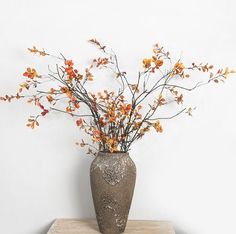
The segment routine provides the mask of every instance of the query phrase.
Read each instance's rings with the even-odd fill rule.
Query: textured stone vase
[[[99,152],[97,156],[91,164],[90,173],[91,187],[95,210],[98,224],[100,232],[104,234],[116,234],[124,232],[126,226],[134,189],[136,177],[136,168],[134,163],[130,158],[128,153],[105,153]]]

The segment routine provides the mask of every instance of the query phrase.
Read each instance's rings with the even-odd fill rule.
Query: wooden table
[[[97,224],[95,220],[88,220],[66,219],[57,219],[53,224],[47,234],[96,234],[100,233],[98,230]],[[144,221],[134,220],[132,221],[128,221],[126,229],[125,234],[175,234],[173,227],[170,222],[164,221]]]

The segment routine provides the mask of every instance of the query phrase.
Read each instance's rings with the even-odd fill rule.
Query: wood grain
[[[87,220],[67,219],[57,219],[53,224],[47,234],[99,234],[98,228],[97,224],[95,220]],[[173,227],[170,222],[164,221],[146,221],[133,220],[129,221],[128,221],[125,233],[126,234],[173,234],[175,233]]]

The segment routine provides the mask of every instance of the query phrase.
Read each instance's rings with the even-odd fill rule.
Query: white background
[[[22,81],[21,75],[26,66],[32,66],[43,60],[28,54],[25,49],[34,45],[45,48],[53,52],[61,52],[86,64],[96,51],[86,41],[92,37],[96,37],[110,46],[116,51],[120,59],[122,67],[132,74],[135,74],[143,58],[150,54],[154,43],[159,42],[176,55],[182,55],[187,62],[195,61],[212,63],[219,67],[229,66],[236,69],[236,5],[234,0],[223,0],[135,1],[90,1],[64,1],[0,0],[0,66],[1,70],[0,81],[0,94],[14,93],[18,83]],[[164,132],[161,136],[152,132],[140,142],[134,145],[130,153],[138,168],[137,184],[129,219],[145,219],[170,220],[175,224],[177,234],[210,234],[235,233],[236,201],[236,149],[235,145],[236,133],[235,119],[236,77],[232,76],[225,84],[213,85],[199,89],[192,94],[190,102],[197,108],[193,118],[179,117],[164,123]],[[74,144],[80,134],[74,123],[64,116],[58,115],[49,116],[41,122],[41,127],[33,131],[24,126],[29,113],[34,113],[35,109],[23,102],[9,104],[0,102],[0,128],[1,132],[0,161],[0,232],[6,234],[45,234],[52,221],[56,218],[88,218],[94,216],[89,184],[89,166],[92,159]]]

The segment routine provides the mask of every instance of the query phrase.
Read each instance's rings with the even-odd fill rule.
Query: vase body
[[[104,234],[116,234],[124,232],[128,216],[133,195],[136,177],[136,168],[134,163],[130,158],[128,153],[107,153],[99,152],[95,159],[93,161],[90,168],[90,175],[91,187],[96,216],[100,232]]]

